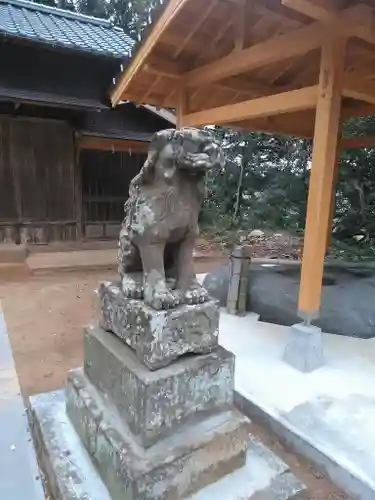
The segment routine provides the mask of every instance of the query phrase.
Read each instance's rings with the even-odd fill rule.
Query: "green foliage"
[[[114,25],[121,27],[137,40],[139,34],[146,25],[151,10],[161,3],[157,0],[62,0],[32,0],[38,3],[92,16],[102,18],[110,19]]]
[[[253,228],[258,227],[280,228],[284,227],[298,229],[304,226],[308,172],[308,163],[310,156],[310,145],[303,140],[295,140],[262,134],[234,132],[215,127],[214,132],[226,151],[227,159],[226,167],[219,171],[210,173],[207,180],[207,193],[202,216],[202,225],[208,225],[219,218],[227,221],[229,227]]]

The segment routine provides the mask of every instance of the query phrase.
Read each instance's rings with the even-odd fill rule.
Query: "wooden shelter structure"
[[[340,148],[375,145],[375,138],[348,141],[341,138],[340,125],[349,117],[375,115],[375,29],[374,18],[375,0],[204,0],[166,0],[146,31],[133,56],[131,64],[117,78],[111,94],[112,105],[116,105],[123,99],[178,109],[178,125],[202,127],[211,124],[309,138],[314,141],[299,299],[299,316],[308,322],[317,317],[319,313],[327,235],[331,232],[335,185]]]

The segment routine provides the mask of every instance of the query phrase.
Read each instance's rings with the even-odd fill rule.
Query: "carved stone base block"
[[[172,434],[182,424],[194,421],[200,415],[208,416],[222,409],[228,408],[233,402],[234,376],[234,356],[219,346],[213,353],[199,356],[188,356],[158,371],[150,372],[136,356],[134,352],[113,334],[97,328],[87,328],[85,334],[84,346],[85,352],[85,373],[93,384],[100,390],[117,409],[124,423],[128,426],[137,442],[145,448]]]
[[[290,327],[290,332],[288,341],[283,356],[283,360],[298,370],[305,373],[313,371],[321,367],[324,363],[323,352],[323,342],[321,329],[313,325],[296,324]]]
[[[194,305],[183,305],[173,309],[160,311],[155,310],[149,307],[141,300],[125,298],[123,294],[119,283],[102,283],[99,288],[99,296],[101,308],[101,317],[100,326],[105,330],[113,332],[135,351],[138,358],[152,371],[166,366],[179,357],[187,353],[208,353],[218,345],[219,307],[217,301],[213,300]]]
[[[249,429],[247,419],[235,409],[219,411],[210,417],[197,419],[193,424],[180,427],[172,436],[161,441],[146,450],[135,442],[133,436],[116,411],[79,369],[70,373],[66,389],[67,405],[67,412],[77,432],[89,453],[110,493],[113,500],[144,500],[181,499],[241,467],[245,464]]]

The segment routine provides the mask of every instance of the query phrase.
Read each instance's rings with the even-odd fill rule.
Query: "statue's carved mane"
[[[183,147],[182,140],[183,136],[180,130],[171,129],[167,129],[155,133],[152,138],[150,144],[148,155],[138,175],[135,176],[131,183],[130,188],[131,188],[148,184],[152,184],[154,179],[153,173],[159,157],[160,153],[168,143],[172,142],[181,149]]]

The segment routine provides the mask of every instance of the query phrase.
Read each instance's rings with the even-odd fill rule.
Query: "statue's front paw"
[[[174,294],[172,290],[164,289],[166,290],[159,290],[154,292],[150,300],[145,300],[149,305],[155,309],[159,310],[175,308],[179,305],[181,301],[178,295]]]
[[[122,280],[122,287],[123,293],[126,298],[133,299],[142,299],[143,297],[143,288],[142,284],[140,280],[128,275],[125,275]]]
[[[187,290],[184,295],[185,302],[190,305],[202,303],[208,300],[208,293],[204,288],[199,285],[197,285]]]

